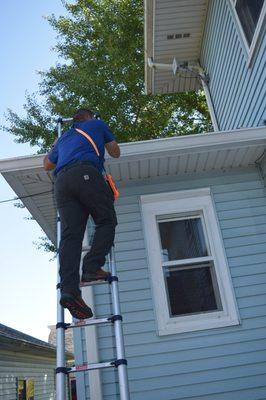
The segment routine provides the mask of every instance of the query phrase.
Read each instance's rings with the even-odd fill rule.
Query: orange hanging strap
[[[90,142],[94,149],[98,157],[100,157],[100,154],[96,145],[92,138],[85,132],[82,130],[78,128],[75,128],[75,130],[81,134],[85,137],[86,137],[89,142]]]
[[[118,189],[117,188],[115,183],[111,175],[106,173],[105,178],[105,179],[111,190],[113,194],[115,200],[117,200],[120,194]]]

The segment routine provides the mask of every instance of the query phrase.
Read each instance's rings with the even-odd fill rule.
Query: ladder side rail
[[[127,366],[126,364],[119,364],[118,367],[118,371],[120,394],[120,400],[130,400],[128,381]],[[116,346],[116,352],[117,360],[125,360],[124,340],[123,336],[122,321],[117,319],[114,323],[115,338]],[[121,315],[120,306],[118,283],[116,280],[113,280],[111,284],[112,309],[114,315]],[[112,246],[109,256],[109,263],[112,276],[116,276],[116,269],[114,257],[114,249]]]
[[[64,324],[64,310],[60,303],[61,292],[60,287],[60,278],[59,271],[60,267],[59,258],[59,252],[58,252],[60,241],[60,222],[59,215],[57,215],[57,324]],[[65,368],[65,330],[62,325],[56,329],[56,368]],[[66,374],[63,372],[57,372],[56,375],[56,400],[66,400]],[[62,131],[62,121],[58,119],[58,139],[61,135]]]

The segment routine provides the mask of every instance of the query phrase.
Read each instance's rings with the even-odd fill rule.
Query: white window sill
[[[203,314],[197,315],[197,318],[193,318],[193,316],[178,317],[174,318],[170,318],[166,321],[162,323],[162,327],[159,327],[160,324],[158,320],[158,335],[161,336],[189,332],[219,328],[237,325],[241,324],[238,318],[231,318],[227,314],[227,316],[222,313],[208,313],[205,318]]]

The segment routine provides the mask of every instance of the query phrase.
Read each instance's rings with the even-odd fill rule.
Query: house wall
[[[0,351],[0,400],[17,400],[17,378],[24,379],[32,378],[34,381],[34,400],[55,400],[55,359],[43,358],[23,354],[8,352],[4,352]]]
[[[201,54],[201,64],[206,70],[210,78],[209,87],[220,131],[245,127],[253,127],[263,125],[266,118],[266,107],[265,84],[266,70],[265,66],[266,58],[266,41],[265,28],[260,42],[256,50],[250,68],[247,64],[247,53],[240,35],[230,0],[209,0],[209,5]]]
[[[121,197],[117,204],[118,224],[116,238],[116,255],[127,358],[130,384],[131,400],[179,400],[183,399],[228,400],[234,398],[244,400],[257,400],[266,398],[266,255],[266,202],[264,185],[256,168],[251,168],[196,175],[187,175],[178,178],[172,177],[150,180],[128,184],[126,188],[121,187]],[[231,274],[241,320],[241,324],[237,326],[163,336],[156,335],[156,324],[140,210],[139,195],[196,188],[210,187],[212,193]],[[100,359],[104,361],[115,358],[113,330],[111,326],[102,326],[98,328]],[[115,400],[119,394],[117,372],[111,369],[102,370],[104,400]],[[109,315],[111,311],[108,286],[102,285],[94,288],[95,292],[96,313],[98,317]]]

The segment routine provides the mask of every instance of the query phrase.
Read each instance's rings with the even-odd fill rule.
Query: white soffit
[[[198,63],[200,56],[200,52],[208,4],[208,0],[145,0],[145,83],[147,94],[172,93],[190,91],[194,91],[201,87],[199,80],[191,73],[187,73],[183,72],[178,75],[174,76],[172,71],[164,71],[149,67],[147,62],[148,58],[152,59],[154,63],[172,64],[174,57],[179,62],[187,62]]]
[[[254,164],[264,152],[266,147],[266,127],[257,127],[228,132],[209,133],[152,140],[120,144],[122,156],[118,159],[106,158],[106,168],[110,171],[120,187],[125,187],[131,182],[136,182],[146,179],[171,176],[175,176],[241,167],[246,167]],[[56,244],[56,210],[53,195],[53,178],[51,173],[45,172],[42,166],[43,154],[31,156],[0,160],[0,172],[19,198],[24,197],[22,201],[34,218],[52,241]]]

